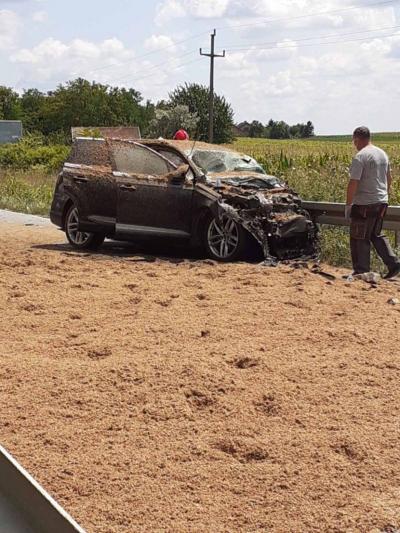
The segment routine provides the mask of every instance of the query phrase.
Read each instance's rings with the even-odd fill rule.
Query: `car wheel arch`
[[[65,202],[62,215],[62,229],[65,230],[65,223],[67,214],[72,205],[75,205],[78,209],[78,211],[81,211],[81,204],[80,199],[70,194],[66,194],[67,199]]]
[[[198,209],[193,218],[192,229],[192,241],[198,244],[201,241],[203,229],[208,217],[216,214],[213,211],[210,206],[203,206]]]
[[[69,197],[64,206],[62,216],[62,229],[65,230],[65,226],[66,220],[67,215],[72,205],[74,205],[75,202]]]

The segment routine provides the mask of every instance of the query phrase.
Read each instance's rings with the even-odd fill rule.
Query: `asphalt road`
[[[52,224],[49,218],[41,217],[39,216],[13,212],[8,210],[4,210],[0,209],[0,222],[4,222],[8,223],[17,224],[24,226],[39,226],[37,227],[51,226]]]

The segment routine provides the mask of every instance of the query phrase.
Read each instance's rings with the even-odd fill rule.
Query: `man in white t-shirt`
[[[384,151],[371,143],[371,135],[369,129],[365,127],[357,127],[353,134],[353,142],[358,151],[357,155],[353,159],[350,169],[350,178],[347,190],[346,217],[351,219],[350,230],[350,243],[354,274],[370,272],[370,253],[372,244],[388,269],[386,279],[392,278],[400,274],[400,262],[394,253],[386,236],[381,233],[383,221],[388,205],[388,197],[392,180],[388,156]]]

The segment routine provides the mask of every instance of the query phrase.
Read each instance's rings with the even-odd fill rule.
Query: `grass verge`
[[[41,170],[37,169],[31,171],[28,177],[24,171],[7,171],[0,173],[0,208],[25,213],[41,215],[48,215],[52,199],[56,177]]]

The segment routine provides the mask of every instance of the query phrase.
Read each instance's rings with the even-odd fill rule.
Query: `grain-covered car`
[[[205,250],[207,256],[220,261],[232,261],[241,257],[251,247],[260,247],[266,260],[272,263],[280,260],[315,257],[318,248],[317,229],[309,215],[302,207],[300,197],[278,178],[268,175],[253,158],[218,145],[185,141],[148,140],[134,141],[108,139],[76,138],[71,153],[58,177],[50,214],[52,222],[64,230],[69,242],[78,249],[94,249],[101,245],[105,238],[138,242],[156,239],[180,241]]]

